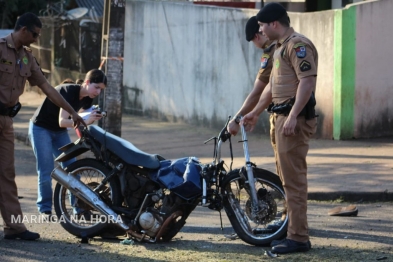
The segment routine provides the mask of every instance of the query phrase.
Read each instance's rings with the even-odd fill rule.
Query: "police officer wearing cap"
[[[26,80],[33,86],[37,86],[57,105],[70,113],[76,127],[82,124],[86,125],[83,120],[77,113],[47,81],[29,48],[30,44],[34,43],[40,35],[42,24],[38,17],[31,13],[26,13],[18,18],[15,27],[14,32],[7,36],[0,39],[0,209],[3,220],[4,238],[9,239],[35,240],[39,238],[40,234],[29,231],[22,222],[23,216],[18,198],[17,187],[15,181],[14,148],[14,133],[12,117],[16,115],[21,106],[19,102],[19,96],[23,93]]]
[[[239,130],[239,125],[241,116],[246,114],[252,110],[258,102],[263,90],[269,81],[270,74],[272,69],[272,65],[273,55],[275,48],[275,42],[268,40],[260,31],[258,22],[256,16],[253,16],[247,21],[245,29],[246,39],[248,42],[252,41],[256,47],[262,49],[263,53],[261,57],[261,65],[256,77],[253,88],[245,100],[242,106],[236,114],[234,118],[229,122],[228,127],[228,132],[235,136]]]
[[[288,222],[287,238],[280,241],[276,240],[271,243],[272,252],[279,254],[308,251],[311,247],[308,230],[307,215],[307,168],[306,157],[309,147],[309,139],[316,131],[317,124],[314,109],[315,103],[314,96],[316,85],[318,54],[316,48],[308,38],[298,33],[289,25],[290,21],[285,8],[277,3],[268,3],[257,13],[257,19],[263,33],[271,40],[277,40],[276,50],[273,56],[273,66],[269,85],[265,88],[257,105],[249,114],[245,115],[241,123],[245,125],[247,131],[254,128],[260,114],[272,103],[275,108],[285,108],[287,110],[273,111],[272,132],[276,143],[278,166],[280,170],[279,175],[283,185],[286,195]]]

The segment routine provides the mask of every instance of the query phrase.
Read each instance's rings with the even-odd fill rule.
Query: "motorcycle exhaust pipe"
[[[109,206],[100,199],[98,195],[87,186],[79,180],[72,175],[65,172],[61,167],[57,167],[52,171],[51,175],[53,179],[54,179],[66,188],[73,194],[80,199],[89,205],[93,208],[97,210],[102,214],[107,216],[109,218],[113,218],[113,221],[116,221],[116,225],[117,225],[126,231],[129,230],[129,226],[124,223],[120,218],[120,222],[117,215]]]

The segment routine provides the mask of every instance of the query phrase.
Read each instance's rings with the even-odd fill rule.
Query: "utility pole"
[[[122,116],[123,76],[123,65],[124,43],[124,29],[125,1],[115,0],[104,0],[104,11],[102,37],[101,52],[101,64],[99,68],[104,71],[107,77],[107,85],[103,95],[100,96],[99,104],[101,109],[107,111],[107,117],[100,120],[99,125],[109,132],[117,136],[121,136]]]

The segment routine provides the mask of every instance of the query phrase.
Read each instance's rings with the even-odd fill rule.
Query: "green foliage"
[[[45,9],[48,1],[44,0],[0,0],[0,29],[13,29],[18,16],[19,16],[26,12],[31,12],[39,16],[39,10]]]

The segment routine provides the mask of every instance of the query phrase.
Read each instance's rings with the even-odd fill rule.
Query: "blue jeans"
[[[61,131],[53,131],[36,125],[30,121],[28,134],[36,159],[36,166],[38,177],[38,195],[36,204],[39,212],[52,211],[52,184],[51,173],[54,168],[54,158],[58,157],[63,152],[59,150],[59,148],[71,142],[67,130]],[[75,161],[75,158],[59,164],[64,168]]]

